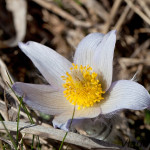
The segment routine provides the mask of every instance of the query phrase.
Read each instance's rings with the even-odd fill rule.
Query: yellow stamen
[[[101,84],[100,84],[98,79],[97,78],[97,73],[93,72],[92,73],[92,68],[88,66],[84,66],[84,68],[82,65],[78,66],[79,65],[71,64],[74,66],[70,68],[70,73],[66,72],[66,76],[62,76],[62,78],[65,82],[63,85],[64,89],[65,87],[64,94],[64,98],[65,96],[67,100],[74,105],[78,105],[78,109],[84,108],[86,107],[90,107],[94,105],[94,103],[100,102],[103,99],[102,94],[106,93],[103,90],[102,92]]]

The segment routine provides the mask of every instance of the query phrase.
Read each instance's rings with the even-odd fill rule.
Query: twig
[[[110,12],[110,15],[107,20],[106,24],[104,28],[104,33],[107,33],[112,22],[113,22],[114,18],[117,13],[119,7],[122,1],[123,0],[116,0],[114,3],[112,8]]]
[[[149,39],[147,40],[136,49],[135,50],[131,56],[130,55],[131,58],[135,57],[144,49],[148,48],[150,44],[150,40]]]
[[[10,91],[7,85],[7,81],[11,86],[11,82],[13,82],[13,80],[9,74],[8,70],[5,64],[0,57],[0,77],[1,75],[0,80],[1,81],[3,82],[0,82],[0,86],[1,85],[4,90],[5,88],[6,93],[8,93],[12,96],[15,101],[16,105],[16,107],[19,102],[15,95]]]
[[[0,98],[0,112],[3,111],[1,112],[5,112],[5,102],[3,102]],[[16,108],[12,107],[9,109],[9,111],[11,114],[16,113],[17,113],[18,110]],[[27,119],[29,117],[26,115],[27,114],[21,111],[20,114]]]
[[[126,67],[128,67],[131,66],[129,67],[136,65],[143,64],[147,66],[150,66],[150,60],[149,59],[145,59],[131,58],[121,58],[120,57],[119,62],[121,65],[122,66],[125,64]]]
[[[13,146],[14,146],[15,150],[17,150],[17,146],[13,137],[10,135],[9,130],[5,124],[5,121],[2,121],[1,115],[0,117],[0,123],[2,124],[0,124],[2,127],[6,132],[9,137],[10,141],[11,141]]]
[[[121,28],[121,27],[124,22],[127,15],[130,9],[131,8],[127,5],[123,11],[123,12],[117,22],[114,28],[115,29],[116,29],[118,33],[119,31]]]
[[[12,149],[15,149],[13,145],[10,141],[5,139],[2,137],[0,137],[0,140],[5,142],[6,143],[11,146]]]
[[[6,111],[5,109],[6,115],[6,119],[5,117],[6,121],[10,121],[9,120],[8,107],[8,103],[6,97],[6,93],[4,89],[4,97],[5,105]]]
[[[54,139],[59,141],[63,141],[62,140],[66,132],[62,130],[52,128],[48,128],[38,125],[31,126],[31,124],[27,123],[20,122],[19,127],[20,132],[23,133],[38,135],[45,138],[49,138]],[[107,148],[107,150],[116,150],[121,148],[110,144],[103,141],[97,140],[93,140],[89,138],[75,133],[69,132],[65,140],[68,143],[80,146],[88,149],[97,148],[102,149]],[[8,130],[12,131],[16,131],[17,122],[4,121],[4,123]],[[2,124],[2,122],[0,122],[0,130],[5,130],[5,129]]]
[[[137,1],[141,6],[143,10],[147,15],[150,19],[150,10],[148,6],[147,8],[147,5],[144,0],[137,0]]]
[[[73,23],[74,25],[79,26],[86,27],[90,27],[91,25],[91,23],[90,22],[86,22],[78,20],[74,17],[60,8],[56,6],[56,5],[51,2],[48,2],[44,0],[32,0],[35,2],[45,8],[60,16],[69,21]]]
[[[129,0],[124,0],[129,6],[132,10],[133,8],[133,11],[141,17],[144,21],[150,25],[150,18],[149,18],[137,7]]]
[[[68,3],[75,9],[85,18],[89,17],[88,16],[86,12],[83,8],[84,7],[82,7],[77,3],[73,0],[63,0],[64,2],[68,4]]]
[[[108,13],[100,3],[95,0],[80,0],[80,2],[86,6],[89,11],[91,10],[101,18],[105,21],[106,21],[109,15]]]

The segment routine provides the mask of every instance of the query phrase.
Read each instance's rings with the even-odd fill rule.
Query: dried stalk
[[[57,129],[44,127],[39,125],[35,125],[27,123],[20,122],[19,125],[19,131],[22,133],[38,135],[44,138],[48,138],[53,139],[60,141],[62,141],[63,138],[65,134],[65,131]],[[121,149],[121,148],[110,144],[99,140],[94,140],[89,138],[75,133],[69,132],[65,140],[65,142],[76,145],[89,149],[99,148],[100,150],[103,149],[112,150],[116,150]],[[16,131],[17,122],[4,121],[5,125],[6,126],[8,130],[12,131]],[[0,123],[0,130],[5,130],[1,122]],[[129,148],[128,150],[130,150]]]
[[[35,2],[45,8],[60,16],[73,23],[74,25],[79,26],[86,27],[90,27],[91,25],[91,23],[90,22],[86,22],[78,20],[74,17],[65,11],[58,7],[54,4],[51,2],[50,2],[43,0],[32,0]]]
[[[140,16],[144,21],[150,25],[150,18],[149,18],[137,7],[129,0],[124,0],[134,12]]]
[[[117,13],[119,7],[122,1],[123,0],[116,0],[114,3],[112,8],[110,12],[110,15],[107,20],[106,24],[104,28],[104,33],[107,33],[111,24],[113,21]]]

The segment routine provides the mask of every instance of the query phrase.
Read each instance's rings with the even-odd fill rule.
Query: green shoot
[[[61,150],[64,142],[68,133],[68,131],[67,131],[64,137],[62,142],[61,143],[60,148],[59,146],[59,150]],[[69,127],[70,130],[70,128],[74,117],[75,111],[75,106],[74,108],[71,120]]]
[[[13,82],[14,81],[12,81],[10,76],[7,70],[6,71],[6,72],[8,76],[9,80],[12,86]]]
[[[17,123],[17,130],[16,141],[18,145],[19,130],[19,126],[20,116],[20,112],[23,99],[23,98],[24,97],[20,98],[20,103],[18,112]]]
[[[78,5],[82,5],[81,4],[80,0],[74,0]]]
[[[60,0],[53,0],[60,6],[58,7],[62,7],[62,1]]]
[[[38,150],[42,149],[40,147],[40,140],[38,135],[37,138],[37,142],[38,140],[37,148]]]
[[[7,83],[7,84],[12,91],[15,95],[20,103],[20,104],[24,110],[28,117],[32,125],[33,123],[34,125],[34,122],[31,116],[26,107],[23,103],[20,102],[20,97],[17,96],[15,92],[12,88],[8,82]]]
[[[7,82],[6,82],[9,87],[15,95],[19,102],[20,102],[18,114],[17,125],[17,137],[16,135],[17,142],[18,144],[18,139],[19,133],[18,128],[19,130],[19,119],[20,121],[19,116],[21,107],[21,105],[27,115],[29,120],[31,124],[34,124],[34,122],[28,110],[24,104],[22,103],[23,99],[23,96],[21,99],[20,97],[16,95],[15,91],[12,89],[11,85]],[[31,149],[33,149],[34,140],[34,136],[33,134]],[[7,71],[7,74],[11,83],[12,85],[13,83]]]
[[[145,116],[144,120],[145,124],[150,125],[150,111],[149,110],[145,110]]]
[[[34,142],[34,140],[35,136],[33,135],[32,139],[31,150],[33,150]]]
[[[17,146],[13,138],[10,134],[2,119],[0,114],[0,120],[4,127],[6,131],[8,136],[9,136],[9,138],[13,145],[15,149],[16,150],[17,150]]]

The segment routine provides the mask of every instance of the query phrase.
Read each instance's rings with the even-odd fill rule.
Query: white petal
[[[34,64],[39,70],[48,82],[52,85],[54,85],[60,87],[62,86],[63,81],[61,78],[61,76],[65,75],[66,72],[69,71],[69,67],[71,66],[71,63],[66,59],[50,48],[47,47],[38,43],[29,41],[25,44],[21,43],[19,43],[19,46],[24,53],[31,59]]]
[[[93,56],[96,49],[101,42],[104,35],[100,33],[92,33],[88,35],[84,38],[82,40],[79,44],[76,50],[74,58],[74,63],[80,65],[87,66],[85,65],[90,65],[92,67],[93,60]]]
[[[114,125],[116,120],[115,119],[113,116],[109,117],[106,115],[108,117],[104,117],[103,115],[99,115],[101,116],[94,118],[90,119],[92,118],[84,119],[73,119],[72,122],[72,124],[70,119],[64,126],[61,126],[61,129],[65,130],[67,129],[73,131],[79,131],[77,132],[83,135],[95,138],[102,140],[103,140],[108,137],[109,133],[110,134],[112,130],[112,125]],[[70,123],[71,123],[71,127],[70,128]],[[117,120],[118,122],[118,119]]]
[[[98,46],[95,53],[94,54],[94,60],[93,58],[94,62],[93,61],[94,65],[94,70],[97,74],[98,72],[100,82],[101,82],[103,89],[103,90],[108,91],[106,90],[110,87],[112,80],[113,62],[113,58],[114,50],[116,39],[116,31],[114,30],[112,31],[111,31],[104,36],[101,42]]]
[[[73,110],[73,107],[65,98],[62,92],[58,92],[57,90],[53,88],[49,85],[44,85],[30,84],[18,82],[16,82],[12,87],[13,89],[18,95],[23,96],[24,100],[24,102],[28,104],[32,108],[47,114],[54,115],[62,113],[66,111],[67,111],[72,108]]]
[[[101,108],[102,114],[105,114],[110,113],[114,111],[117,111],[123,109],[141,110],[148,108],[150,108],[150,96],[147,90],[141,85],[133,81],[129,80],[120,80],[115,82],[114,82],[110,88],[107,94],[105,95],[107,95],[101,105],[100,104]]]
[[[101,104],[99,103],[97,104],[96,104],[92,107],[81,109],[80,110],[76,109],[75,110],[74,119],[87,118],[93,118],[98,116],[101,112],[99,104]],[[72,118],[74,108],[73,110],[73,107],[71,112],[71,110],[63,113],[57,116],[56,115],[53,121],[54,126],[56,126],[60,128],[60,126],[61,126],[67,122],[68,120]]]

